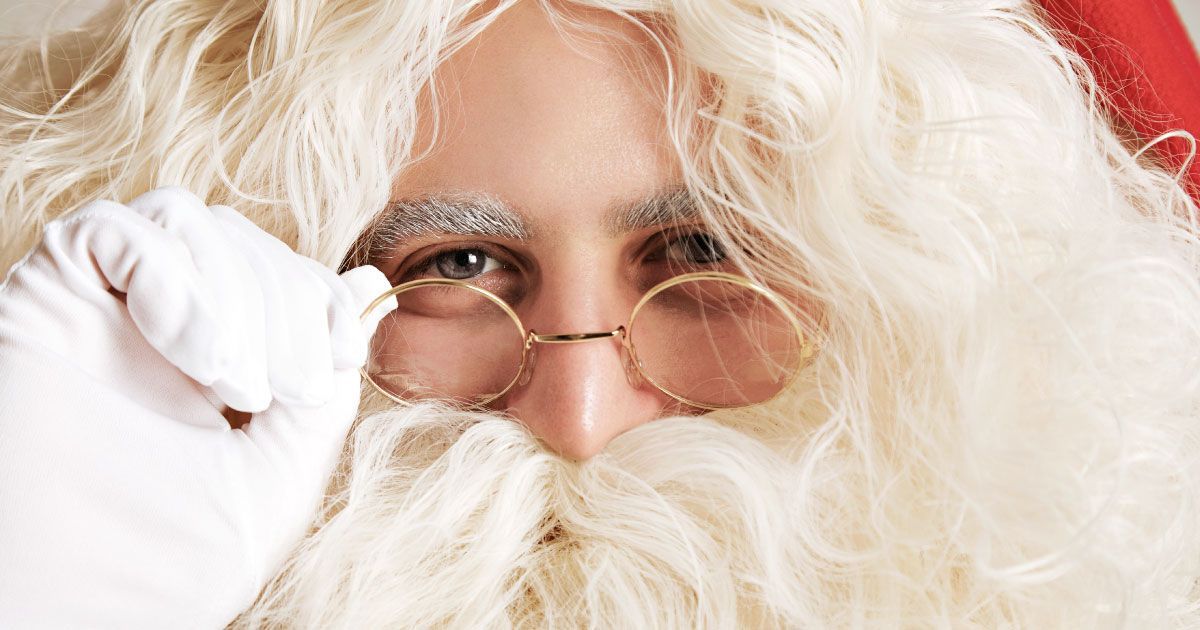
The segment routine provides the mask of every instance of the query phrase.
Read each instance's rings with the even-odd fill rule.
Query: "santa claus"
[[[1200,245],[1183,162],[1160,161],[1139,129],[1105,115],[1106,92],[1040,7],[1018,0],[761,0],[144,2],[117,3],[74,32],[4,51],[0,129],[0,268],[9,270],[0,294],[0,625],[7,627],[1195,627],[1200,617]]]

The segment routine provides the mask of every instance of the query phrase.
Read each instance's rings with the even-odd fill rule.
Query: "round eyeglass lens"
[[[803,339],[794,320],[781,305],[759,289],[731,280],[705,278],[688,280],[664,287],[646,298],[630,324],[630,340],[642,373],[657,386],[687,402],[710,408],[737,407],[768,401],[787,387],[801,368],[804,357]]]
[[[366,373],[375,385],[398,400],[447,399],[463,403],[486,403],[506,391],[516,379],[522,362],[524,337],[518,321],[501,303],[487,294],[466,286],[433,282],[407,287],[396,293],[398,307],[382,320],[371,340]]]

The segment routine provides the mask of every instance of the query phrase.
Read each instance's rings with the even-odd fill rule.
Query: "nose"
[[[668,397],[645,384],[632,384],[627,376],[619,337],[570,344],[533,344],[534,360],[528,382],[518,386],[505,397],[506,410],[521,421],[551,448],[564,457],[579,461],[587,460],[602,450],[617,435],[656,418],[668,402]]]

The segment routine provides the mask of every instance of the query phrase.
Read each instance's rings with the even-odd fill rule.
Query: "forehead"
[[[402,199],[449,192],[479,193],[505,200],[546,225],[598,224],[611,207],[676,185],[679,172],[667,143],[663,110],[664,64],[650,37],[635,25],[615,15],[597,11],[573,11],[569,16],[592,27],[585,32],[564,23],[565,35],[537,2],[522,2],[505,12],[475,40],[442,64],[435,76],[438,135],[435,151],[403,172],[394,187],[393,198]],[[434,117],[427,106],[421,117],[418,147],[432,137]]]

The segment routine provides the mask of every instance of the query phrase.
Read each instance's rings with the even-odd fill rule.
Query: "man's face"
[[[662,62],[644,32],[610,14],[588,14],[589,22],[614,31],[603,35],[574,32],[570,41],[557,31],[537,3],[520,3],[439,68],[435,79],[438,126],[434,151],[404,172],[394,186],[393,197],[405,215],[405,235],[381,246],[387,254],[374,261],[396,284],[421,278],[466,279],[509,299],[527,328],[549,333],[610,331],[626,323],[634,304],[647,288],[664,277],[665,265],[686,263],[687,244],[701,228],[679,203],[680,176],[664,130]],[[627,380],[618,340],[539,347],[530,380],[490,404],[517,417],[558,453],[583,460],[600,451],[613,437],[662,413],[671,399],[653,387]],[[429,199],[455,199],[454,217],[431,217]],[[435,110],[426,106],[419,136],[426,143],[434,134]],[[502,206],[470,203],[472,196],[502,202]],[[647,220],[646,208],[661,208]]]
[[[342,461],[347,474],[334,476],[323,520],[248,616],[254,626],[264,613],[318,627],[557,625],[671,627],[732,614],[751,625],[785,603],[774,589],[758,598],[761,585],[786,584],[805,559],[789,548],[799,509],[788,464],[775,449],[797,435],[798,412],[780,416],[759,405],[727,416],[698,417],[659,390],[628,377],[617,338],[574,344],[540,344],[531,377],[489,405],[520,420],[433,403],[375,406],[383,396],[367,398]],[[643,292],[682,268],[724,269],[728,262],[711,246],[694,248],[701,221],[680,193],[682,178],[666,137],[661,94],[666,81],[657,54],[638,29],[608,14],[587,14],[587,22],[623,35],[627,42],[589,32],[568,43],[548,20],[539,3],[524,2],[508,10],[475,41],[441,66],[436,77],[436,108],[426,108],[420,135],[429,140],[437,112],[437,144],[395,182],[392,207],[373,231],[367,257],[396,283],[447,277],[471,282],[510,301],[525,327],[545,334],[611,331],[625,324]]]

